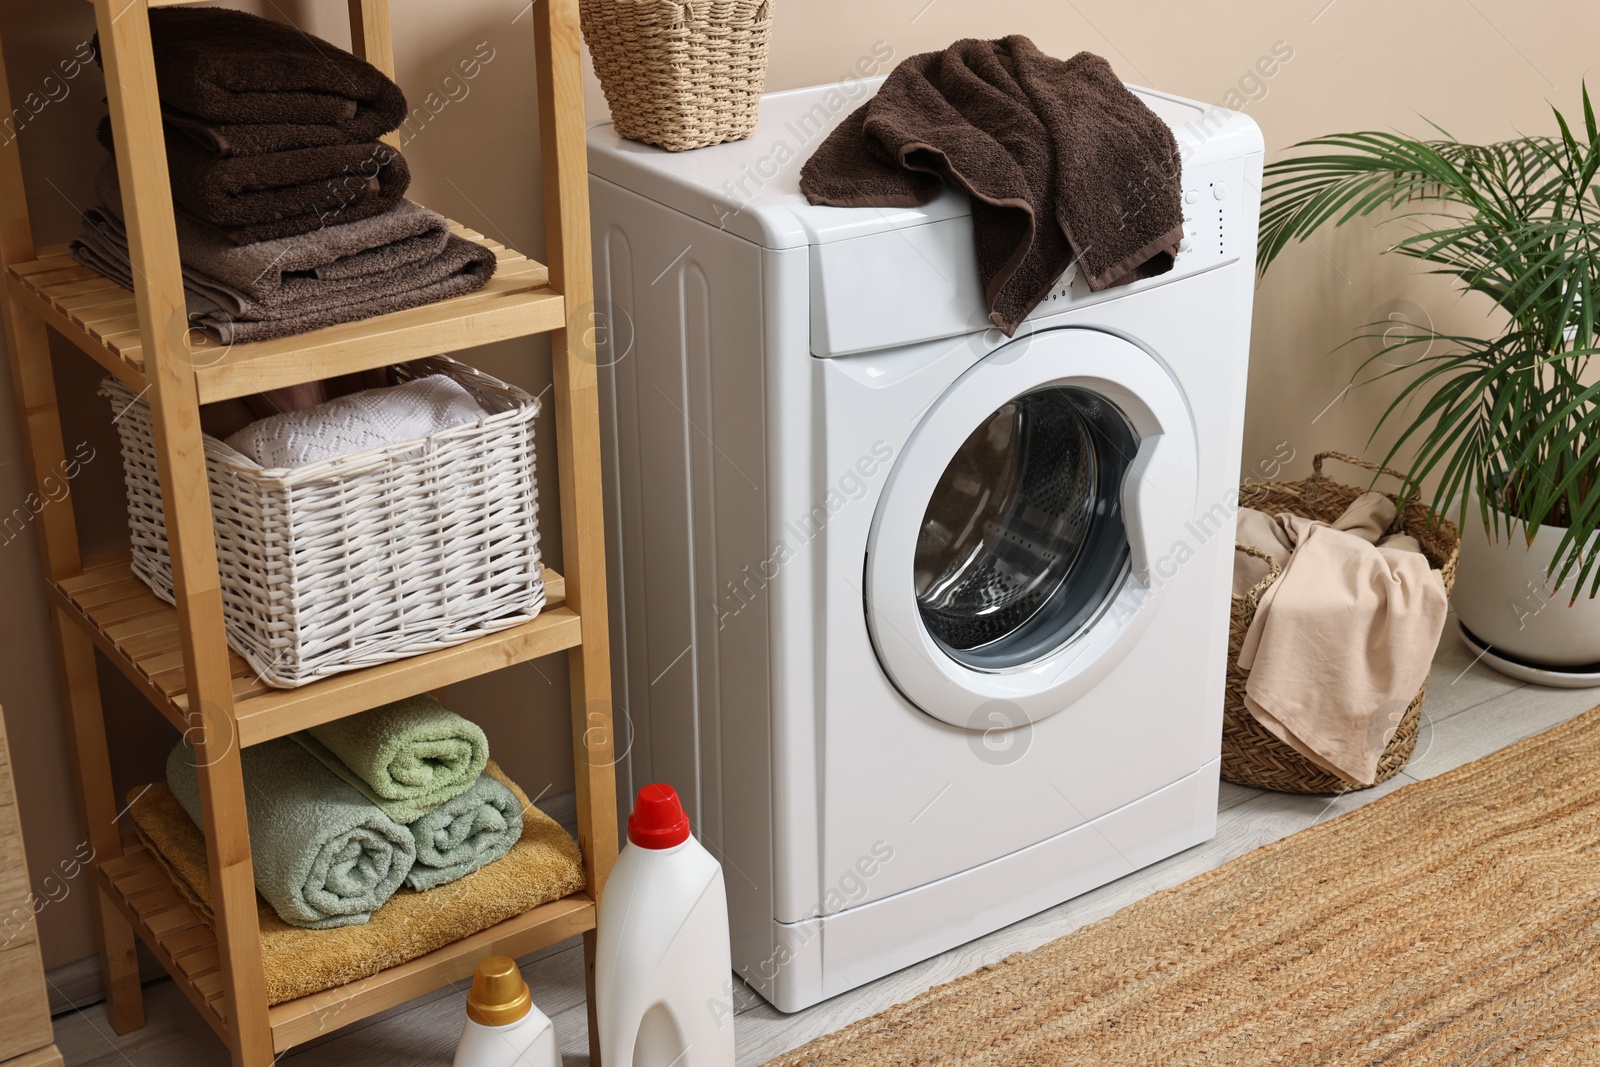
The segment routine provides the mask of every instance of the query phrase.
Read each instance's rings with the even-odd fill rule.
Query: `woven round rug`
[[[768,1067],[961,1067],[1341,1065],[1401,1065],[1600,1064],[1600,708],[1574,721],[1243,856],[1032,952],[1006,959],[770,1061]]]

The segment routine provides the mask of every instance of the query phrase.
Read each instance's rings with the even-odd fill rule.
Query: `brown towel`
[[[1381,493],[1369,492],[1357,498],[1333,525],[1283,513],[1275,517],[1241,508],[1238,538],[1281,559],[1286,546],[1293,546],[1282,575],[1264,594],[1242,643],[1237,665],[1250,671],[1244,704],[1260,724],[1317,765],[1349,781],[1371,785],[1379,762],[1405,711],[1427,677],[1448,610],[1444,581],[1408,535],[1382,536],[1395,518],[1395,504]],[[1235,558],[1266,569],[1261,562],[1240,552]]]
[[[232,157],[249,156],[299,149],[369,141],[373,138],[353,139],[337,126],[318,124],[267,123],[263,124],[222,124],[189,115],[164,105],[161,110],[167,134],[183,134],[208,151],[220,156]],[[103,121],[109,126],[109,117]],[[102,134],[103,143],[108,134]]]
[[[174,204],[201,220],[226,231],[238,245],[297,235],[337,222],[349,222],[384,212],[402,199],[411,179],[405,158],[395,149],[380,142],[333,145],[237,157],[217,155],[187,135],[168,127],[166,133],[168,168]],[[98,131],[107,150],[113,149],[108,119]],[[105,171],[115,174],[115,162],[106,163],[98,180],[103,183]]]
[[[212,229],[179,216],[178,241],[190,321],[224,343],[242,343],[295,334],[470,293],[485,286],[498,266],[489,248],[448,232],[445,219],[406,200],[386,213],[354,222],[330,225],[296,237],[241,246],[232,245]],[[70,246],[76,260],[131,288],[133,276],[125,228],[118,212],[115,186],[101,191],[107,205],[84,212],[84,231]]]
[[[192,116],[220,124],[316,124],[334,127],[345,141],[368,142],[397,127],[406,115],[406,100],[397,85],[374,66],[348,52],[296,28],[236,10],[217,8],[160,8],[149,13],[159,96],[165,105]]]
[[[181,212],[176,217],[176,228],[180,257],[190,286],[237,317],[261,318],[343,289],[372,288],[373,282],[394,271],[432,261],[445,249],[449,232],[448,221],[436,213],[403,198],[386,211],[361,220],[335,221],[306,234],[240,245],[232,243],[219,230]],[[103,206],[85,211],[86,233],[104,232],[125,249],[127,240],[122,221],[120,188],[111,173],[101,171],[95,189]]]
[[[874,98],[846,118],[802,168],[801,188],[812,203],[840,206],[911,206],[927,203],[947,184],[970,193],[979,271],[991,320],[1009,336],[1076,258],[1091,291],[1169,271],[1182,235],[1180,157],[1171,129],[1120,82],[1105,59],[1085,51],[1064,62],[1045,55],[1025,36],[994,40],[960,40],[945,50],[912,56],[895,68]]]

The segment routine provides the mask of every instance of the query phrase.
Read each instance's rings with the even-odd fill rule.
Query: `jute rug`
[[[1243,856],[1035,951],[1014,956],[770,1061],[769,1067],[949,1065],[955,1067],[1353,1065],[1600,1064],[1600,708],[1558,728]]]

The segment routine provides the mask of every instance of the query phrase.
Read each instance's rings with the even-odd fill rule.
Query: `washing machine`
[[[1262,153],[1259,129],[1245,116],[1140,88],[1140,97],[1173,128],[1181,149],[1186,238],[1170,273],[1094,294],[1069,270],[1012,338],[990,327],[981,295],[966,196],[949,191],[922,208],[811,207],[798,190],[799,166],[876,82],[855,81],[764,96],[758,129],[740,142],[675,154],[619,138],[608,124],[588,132],[597,299],[593,319],[602,386],[620,810],[650,780],[676,786],[700,838],[725,866],[736,973],[782,1011],[795,1011],[1022,919],[1203,841],[1214,834],[1236,487],[1239,473]]]

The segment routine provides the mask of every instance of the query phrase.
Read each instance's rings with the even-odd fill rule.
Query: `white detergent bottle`
[[[603,1067],[734,1067],[733,1012],[728,1008],[731,956],[726,890],[721,866],[690,834],[689,821],[673,788],[654,783],[641,789],[628,823],[629,844],[622,848],[600,900],[595,994]]]
[[[454,1067],[562,1067],[562,1060],[551,1021],[532,1003],[529,989],[514,961],[507,956],[489,956],[478,964],[467,999],[467,1017],[454,1061]]]

